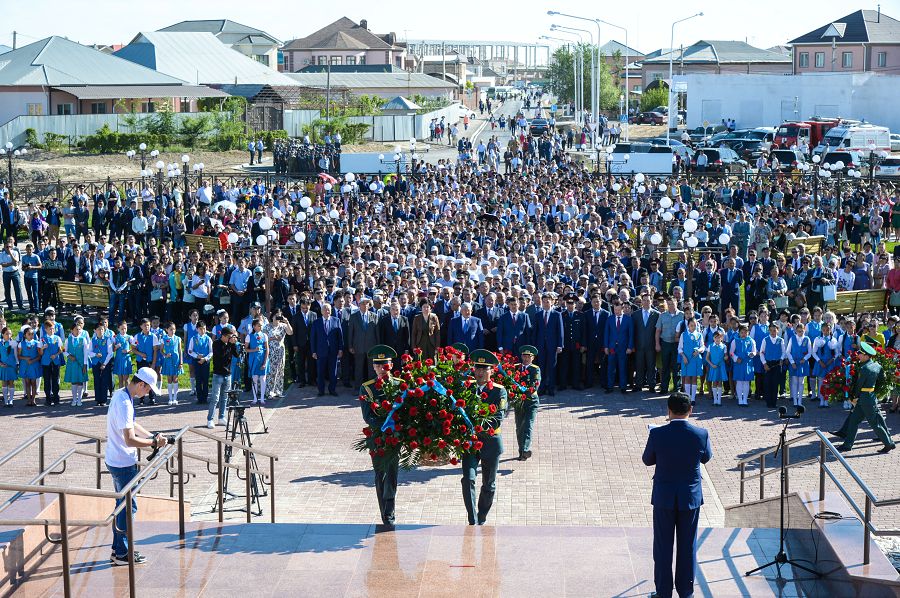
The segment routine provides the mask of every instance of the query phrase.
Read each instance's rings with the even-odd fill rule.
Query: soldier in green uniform
[[[385,420],[372,412],[371,403],[379,403],[386,398],[383,391],[374,385],[378,379],[386,380],[391,377],[392,361],[397,355],[394,349],[385,345],[375,345],[367,354],[372,363],[376,378],[363,383],[359,391],[360,396],[365,396],[368,400],[360,401],[363,417],[367,425],[375,431],[380,430]],[[395,499],[398,482],[399,456],[395,455],[380,457],[373,454],[372,459],[375,476],[375,488],[382,521],[385,525],[394,525],[395,519]],[[369,441],[369,448],[373,450],[376,448],[370,436]]]
[[[515,413],[516,435],[518,444],[519,460],[524,461],[532,456],[531,445],[533,429],[537,411],[540,401],[538,392],[541,382],[541,369],[533,363],[538,353],[537,349],[530,345],[525,345],[520,348],[520,357],[522,362],[520,366],[521,371],[525,373],[525,377],[519,382],[527,388],[535,388],[530,397],[515,407]]]
[[[833,435],[843,438],[844,442],[837,449],[842,452],[850,451],[854,443],[860,422],[864,419],[869,422],[876,436],[885,446],[877,452],[886,453],[897,447],[887,429],[885,420],[879,409],[874,391],[879,378],[884,376],[881,366],[870,358],[877,353],[872,346],[865,342],[861,342],[859,359],[861,363],[857,369],[857,373],[852,385],[851,394],[856,400],[856,404],[839,431]]]
[[[478,434],[478,439],[482,444],[479,451],[465,454],[462,460],[462,491],[467,512],[469,525],[483,525],[492,505],[496,489],[496,477],[503,448],[500,427],[507,410],[508,398],[506,389],[491,382],[491,376],[495,367],[500,364],[495,354],[486,350],[481,349],[470,352],[475,382],[475,390],[478,395],[486,394],[485,402],[497,406],[496,412],[486,424],[494,429],[493,436],[486,431]],[[479,460],[482,468],[482,484],[476,507],[475,485]]]

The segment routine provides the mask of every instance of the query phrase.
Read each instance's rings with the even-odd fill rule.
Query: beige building
[[[733,73],[758,74],[792,74],[791,58],[781,53],[755,47],[741,41],[715,41],[701,40],[691,45],[670,51],[654,52],[642,61],[643,90],[656,80],[668,80],[670,56],[673,64],[673,75],[710,73],[716,74]]]
[[[826,24],[789,42],[793,52],[793,74],[805,74],[835,72],[880,72],[886,74],[900,74],[900,21],[874,10],[859,10]]]
[[[286,72],[298,72],[310,65],[368,65],[385,64],[401,67],[405,66],[406,54],[405,44],[398,43],[396,33],[376,34],[369,30],[367,20],[363,19],[358,24],[346,17],[342,18],[306,37],[292,40],[286,43],[282,49],[284,62],[282,70]]]

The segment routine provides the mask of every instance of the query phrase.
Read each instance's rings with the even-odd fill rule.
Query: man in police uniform
[[[478,434],[478,441],[482,443],[480,450],[464,455],[462,461],[462,484],[463,496],[468,516],[468,525],[483,525],[493,502],[496,489],[496,477],[503,448],[500,426],[507,410],[508,398],[506,389],[501,386],[493,384],[490,379],[494,368],[500,364],[495,354],[487,350],[479,349],[471,352],[471,359],[475,381],[475,391],[479,396],[485,392],[486,398],[481,399],[486,403],[495,405],[497,410],[485,425],[494,429],[493,436],[486,431]],[[482,467],[482,484],[476,507],[475,484],[479,460]]]
[[[371,408],[371,402],[379,403],[386,398],[383,391],[374,385],[379,378],[385,381],[391,377],[392,361],[397,355],[393,349],[384,345],[375,345],[367,354],[375,370],[376,378],[363,383],[358,394],[366,399],[360,401],[363,417],[367,425],[374,431],[381,429],[384,419],[376,415]],[[382,522],[386,525],[393,525],[395,520],[395,499],[398,482],[399,454],[380,457],[373,454],[372,459],[375,476],[375,486]],[[370,436],[368,440],[370,450],[376,450],[374,442]]]
[[[538,353],[537,349],[530,345],[523,345],[520,350],[520,354],[522,363],[519,367],[526,375],[519,381],[522,386],[535,389],[529,398],[515,407],[516,436],[518,444],[519,460],[524,461],[532,456],[531,445],[534,424],[538,407],[540,403],[538,391],[541,380],[541,369],[533,363]]]
[[[856,404],[839,431],[833,434],[845,440],[837,449],[843,453],[851,450],[857,434],[859,423],[864,419],[869,422],[876,436],[885,446],[877,452],[886,453],[896,448],[896,444],[892,440],[887,428],[885,420],[879,409],[874,391],[878,379],[884,376],[881,366],[870,358],[876,354],[875,348],[865,342],[860,342],[860,348],[859,359],[861,363],[857,369],[857,373],[852,385],[851,395],[856,399]]]

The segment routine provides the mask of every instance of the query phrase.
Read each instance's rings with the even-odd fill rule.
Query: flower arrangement
[[[500,361],[500,365],[493,374],[492,381],[503,386],[507,389],[509,408],[519,407],[525,401],[531,398],[535,390],[533,386],[529,387],[525,385],[526,379],[526,374],[520,370],[520,361],[510,353],[505,353],[498,356]]]
[[[381,428],[364,427],[362,431],[363,437],[355,443],[356,450],[368,452],[371,456],[388,457],[398,456],[401,468],[408,469],[418,465],[457,464],[462,455],[480,450],[482,443],[479,439],[480,434],[493,434],[494,430],[488,422],[496,413],[497,407],[484,401],[488,395],[477,396],[474,381],[469,375],[471,367],[463,354],[450,347],[438,349],[435,358],[422,359],[421,351],[416,349],[413,356],[404,353],[400,370],[389,378],[377,380],[373,385],[386,397],[379,403],[372,402],[370,406],[378,418],[385,421]],[[370,401],[367,395],[360,395],[359,400]]]
[[[826,375],[822,383],[821,390],[822,396],[831,403],[839,403],[851,399],[852,381],[860,364],[858,351],[853,351],[843,358],[839,365]],[[877,399],[881,400],[887,397],[898,382],[900,351],[876,346],[876,355],[870,358],[882,367],[884,375],[878,378],[874,393]]]

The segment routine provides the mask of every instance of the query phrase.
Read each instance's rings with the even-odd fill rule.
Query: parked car
[[[747,138],[761,140],[767,143],[773,143],[777,129],[773,127],[758,127],[745,132],[747,133],[743,136]]]
[[[853,151],[835,151],[826,153],[822,158],[820,165],[823,167],[842,162],[844,166],[842,171],[845,175],[850,168],[863,172],[864,161],[860,153]]]
[[[696,169],[696,158],[701,152],[706,155],[708,162],[706,170],[709,172],[730,173],[743,173],[747,166],[747,162],[741,159],[735,151],[727,147],[720,147],[716,148],[699,148],[694,154],[691,160],[691,165],[692,169]]]
[[[759,139],[747,138],[736,138],[734,139],[724,139],[717,142],[716,147],[727,147],[733,150],[743,159],[751,164],[755,164],[756,159],[766,151],[767,147],[765,141]]]
[[[530,121],[529,126],[529,131],[532,136],[538,136],[542,135],[550,129],[548,120],[541,118],[535,118]]]
[[[692,143],[702,143],[715,134],[726,130],[725,125],[715,125],[717,126],[697,127],[689,131],[689,133]]]
[[[794,149],[777,149],[770,152],[770,156],[778,160],[780,171],[789,172],[802,164],[807,162],[806,156],[798,150]]]
[[[875,178],[900,178],[900,157],[889,157],[884,159],[884,161],[875,168]]]
[[[707,139],[705,145],[709,147],[714,147],[719,142],[723,140],[745,138],[750,130],[746,129],[742,129],[740,130],[730,131],[724,130],[716,133]]]
[[[659,112],[651,111],[643,112],[632,118],[632,122],[635,124],[640,124],[663,125],[667,123],[667,115]]]
[[[892,152],[900,152],[900,134],[892,133],[890,136],[890,146]]]

